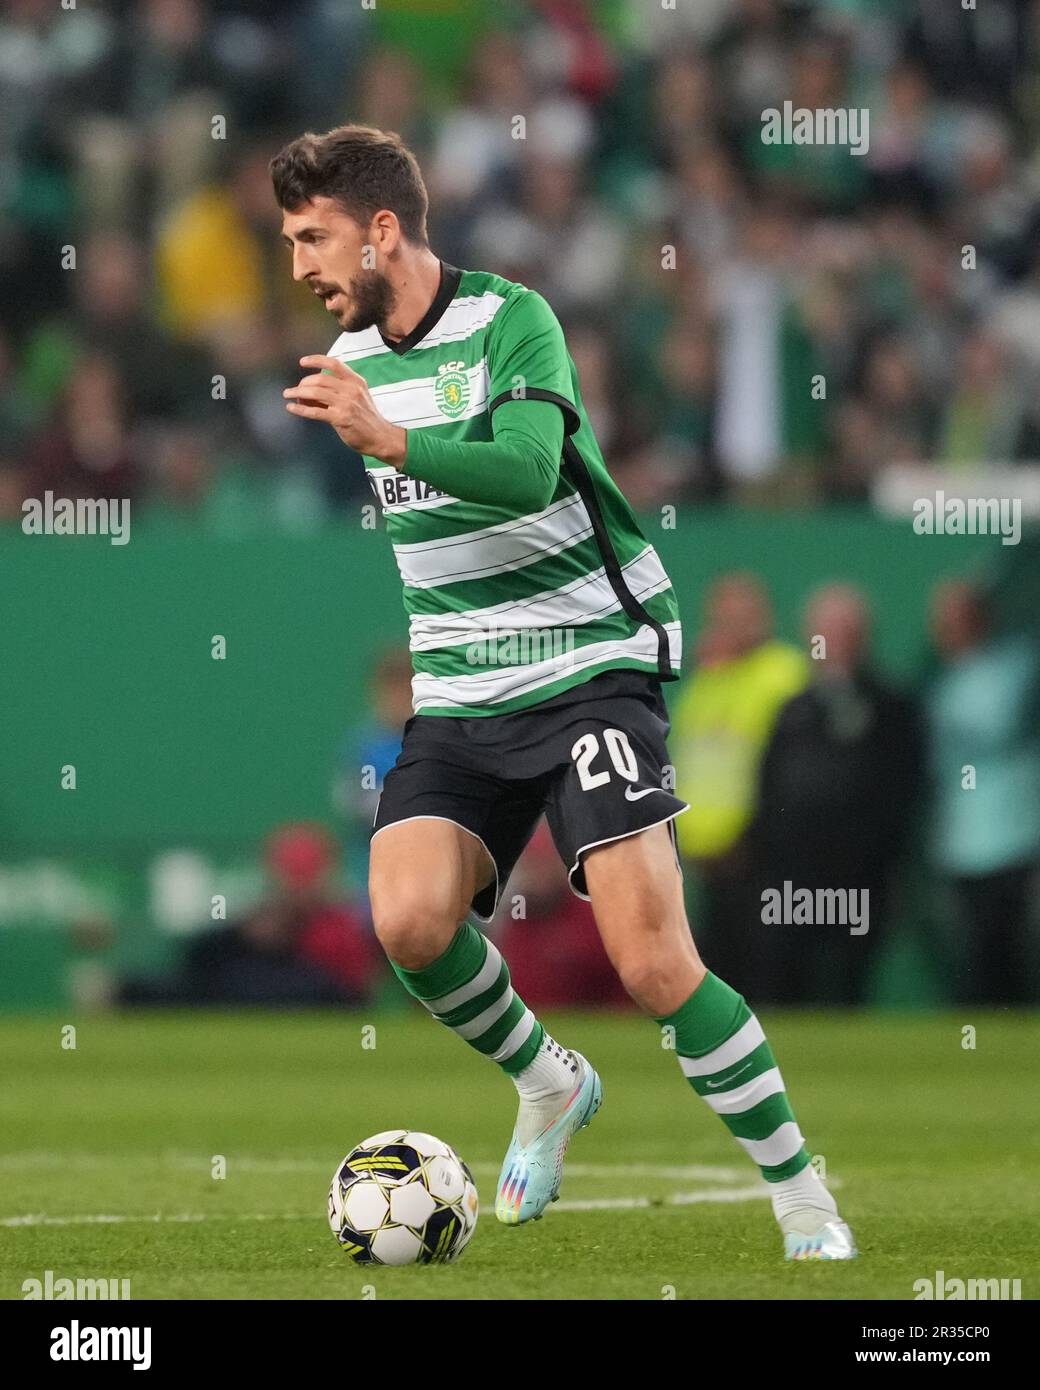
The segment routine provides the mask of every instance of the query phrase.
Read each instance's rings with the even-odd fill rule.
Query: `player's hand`
[[[304,418],[320,420],[332,425],[343,442],[358,452],[399,467],[404,462],[408,432],[386,420],[377,409],[364,378],[337,359],[322,355],[310,355],[300,359],[301,366],[312,368],[312,373],[303,377],[298,384],[283,391],[288,411]]]

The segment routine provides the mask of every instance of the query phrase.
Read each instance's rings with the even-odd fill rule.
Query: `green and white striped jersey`
[[[366,379],[377,408],[393,424],[453,441],[492,441],[492,413],[503,402],[521,398],[558,403],[565,417],[565,438],[557,485],[547,507],[531,513],[456,499],[373,458],[364,458],[371,485],[382,506],[403,584],[414,670],[413,709],[426,715],[487,716],[531,707],[610,669],[642,670],[668,680],[679,675],[681,632],[675,593],[658,555],[641,533],[629,505],[607,471],[581,401],[576,373],[555,315],[542,295],[491,273],[463,271],[443,264],[440,290],[423,321],[400,343],[385,339],[377,328],[341,334],[329,351]]]

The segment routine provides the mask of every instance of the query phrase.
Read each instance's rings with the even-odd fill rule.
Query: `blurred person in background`
[[[424,75],[408,55],[387,46],[369,53],[359,74],[356,107],[359,121],[375,127],[396,130],[410,146],[424,150],[428,149],[434,133],[429,97],[425,89]]]
[[[639,216],[648,193],[660,196],[663,190],[662,179],[673,174],[691,148],[700,148],[718,124],[720,95],[712,65],[699,47],[673,32],[678,15],[672,15],[673,35],[655,59],[629,57],[622,65],[613,86],[606,92],[597,112],[599,144],[608,197],[628,215]]]
[[[989,330],[1007,350],[1013,363],[1024,372],[1031,388],[1035,388],[1040,379],[1040,241],[1036,234],[1040,229],[1040,207],[1034,218],[1032,245],[1025,273],[1012,284],[999,287],[993,297],[987,324]]]
[[[125,383],[113,361],[99,352],[80,360],[61,394],[53,420],[28,438],[26,448],[29,496],[41,498],[48,489],[58,498],[87,498],[134,499],[139,493],[140,470],[132,439]]]
[[[919,462],[929,457],[936,424],[916,359],[908,343],[897,335],[887,334],[865,348],[856,383],[835,413],[835,454],[829,482],[830,496],[847,500],[865,500],[879,471],[892,462]]]
[[[863,398],[880,435],[879,446],[884,461],[904,461],[926,457],[931,451],[934,422],[919,368],[908,342],[897,334],[886,334],[869,347],[863,374]]]
[[[345,463],[342,454],[333,461],[328,450],[279,409],[278,393],[281,377],[293,362],[285,326],[271,310],[256,315],[230,319],[213,331],[212,341],[228,395],[209,411],[219,420],[220,456],[218,462],[222,488],[239,493],[239,505],[246,514],[252,509],[261,525],[304,531],[325,521],[332,501],[346,495],[357,496],[362,483]]]
[[[773,1002],[860,1005],[866,1001],[871,972],[889,927],[895,874],[914,821],[914,808],[922,785],[924,749],[921,722],[913,702],[894,689],[873,670],[870,651],[870,608],[864,595],[848,584],[829,584],[809,596],[804,619],[804,634],[814,655],[811,685],[784,704],[763,756],[759,782],[759,806],[753,833],[764,887],[781,890],[786,880],[796,889],[843,889],[869,893],[868,931],[856,936],[840,925],[759,925],[760,949],[768,963],[765,993]]]
[[[314,321],[313,307],[291,299],[282,286],[283,259],[277,239],[277,222],[270,209],[267,168],[270,141],[254,136],[243,149],[236,147],[231,167],[223,179],[214,177],[195,187],[171,208],[158,226],[155,254],[161,318],[176,337],[219,347],[221,332],[236,322],[273,314],[288,328],[295,318]]]
[[[562,141],[563,149],[551,148],[556,142],[543,138],[529,154],[522,173],[518,201],[492,205],[478,217],[472,233],[473,259],[501,259],[503,249],[525,273],[525,278],[558,306],[563,317],[582,312],[593,312],[611,296],[622,275],[624,246],[621,223],[590,194],[583,156],[587,132],[583,129],[573,131],[575,148],[569,139]],[[545,138],[546,125],[539,128]]]
[[[933,803],[932,850],[936,864],[953,892],[960,957],[955,981],[958,1003],[1013,1004],[1036,1001],[1037,993],[1032,973],[1030,931],[1037,904],[1037,875],[1040,864],[1040,655],[1032,636],[998,631],[988,594],[967,580],[952,580],[937,587],[932,599],[932,633],[943,667],[928,696],[928,707]]]
[[[524,144],[513,137],[511,122],[516,113],[530,111],[534,97],[527,52],[519,35],[496,31],[483,37],[470,57],[470,67],[462,91],[440,120],[430,166],[429,189],[440,219],[449,227],[454,219],[472,216],[486,199],[509,187],[516,180],[524,152]]]
[[[214,474],[212,446],[203,431],[186,422],[178,422],[164,427],[153,437],[151,454],[155,499],[161,510],[173,519],[181,512],[188,521],[200,518],[211,498]]]
[[[676,175],[676,201],[675,214],[684,255],[700,261],[706,267],[723,269],[736,239],[739,219],[746,213],[746,205],[735,163],[722,145],[703,139],[688,141],[680,154]]]
[[[72,300],[60,311],[37,322],[24,341],[19,377],[20,392],[28,409],[39,419],[52,414],[82,361],[100,353],[112,364],[122,382],[128,416],[133,423],[173,415],[183,403],[194,402],[201,409],[210,397],[212,365],[206,354],[190,344],[179,342],[155,322],[150,299],[146,256],[141,243],[124,233],[104,233],[91,236],[79,251],[76,274],[71,278]]]
[[[862,156],[853,153],[847,145],[838,142],[808,145],[795,140],[766,143],[762,138],[762,113],[752,112],[742,139],[744,156],[770,196],[791,200],[818,213],[848,213],[857,206],[865,190],[867,172]],[[822,29],[789,46],[783,96],[790,99],[795,110],[845,109],[855,104],[849,89],[845,45],[841,40],[824,34]],[[776,109],[782,103],[776,99],[763,105]]]
[[[265,849],[265,864],[271,885],[269,894],[238,920],[199,933],[187,944],[180,966],[170,981],[127,980],[119,991],[119,1002],[126,1004],[318,1006],[367,1003],[373,996],[381,968],[380,956],[366,921],[355,908],[332,891],[329,881],[335,861],[334,842],[321,827],[292,823],[273,833]]]
[[[334,0],[291,0],[291,24],[274,29],[266,19],[256,22],[269,32],[280,50],[288,54],[289,82],[284,85],[295,109],[297,120],[310,127],[321,127],[330,115],[345,109],[363,77],[371,57],[378,71],[380,58],[371,51],[372,34],[371,15],[363,7],[337,4]]]
[[[713,971],[733,980],[736,988],[749,993],[763,988],[761,964],[757,953],[761,908],[748,832],[757,810],[757,787],[760,762],[782,706],[808,684],[810,663],[801,650],[774,637],[771,602],[759,580],[753,574],[737,573],[721,577],[708,592],[702,634],[694,659],[694,671],[679,692],[673,719],[677,791],[690,805],[676,823],[680,852],[695,869],[703,888],[702,929],[705,957]]]
[[[948,96],[1002,103],[1012,101],[1023,52],[1028,47],[1028,26],[1035,21],[1035,7],[1018,0],[992,0],[983,13],[976,7],[951,10],[940,0],[917,0],[905,17],[907,50],[926,69],[937,89]]]
[[[618,409],[619,396],[616,361],[611,350],[610,334],[606,324],[595,319],[569,319],[565,327],[586,408],[590,421],[607,456],[615,455],[624,437],[626,426],[624,412]]]
[[[705,374],[709,369],[698,343],[675,367],[670,354],[663,354],[662,367],[672,368],[669,383],[675,380],[674,397],[666,396],[667,387],[644,371],[645,384],[634,387],[635,400],[629,409],[629,390],[619,369],[619,355],[607,324],[588,319],[569,320],[566,329],[587,412],[611,466],[612,476],[637,508],[652,508],[694,492],[707,465],[696,445],[707,446],[708,421],[698,408],[705,403]],[[698,377],[695,370],[703,364],[705,369]]]
[[[631,1002],[603,947],[590,905],[570,892],[566,865],[562,863],[543,819],[514,870],[500,912],[501,931],[496,940],[509,965],[513,985],[530,1007],[539,1009],[617,1006]]]
[[[939,454],[947,467],[977,469],[1018,459],[1028,438],[1026,402],[1022,387],[1009,367],[1006,353],[999,342],[982,332],[975,332],[960,343],[952,390],[944,409],[940,427]]]
[[[923,395],[931,410],[939,414],[956,383],[958,367],[957,345],[973,332],[973,324],[978,316],[976,300],[979,291],[969,289],[955,259],[950,257],[944,239],[922,228],[915,229],[902,251],[906,302],[900,318],[901,336],[916,365]]]
[[[780,0],[738,0],[725,6],[725,18],[713,40],[711,51],[714,63],[727,92],[725,107],[729,137],[734,140],[750,125],[760,122],[762,110],[789,93],[791,72],[791,52],[796,41],[804,32],[804,14],[798,14]]]
[[[74,280],[76,321],[73,332],[87,348],[106,352],[121,370],[134,418],[158,418],[172,413],[187,399],[202,403],[209,397],[211,366],[205,354],[190,345],[176,341],[154,321],[146,259],[141,243],[122,233],[104,233],[91,238],[84,246],[79,271]]]
[[[351,881],[366,882],[369,840],[384,779],[399,755],[405,726],[412,718],[412,665],[409,649],[394,647],[383,652],[372,666],[368,696],[368,715],[360,724],[354,711],[350,732],[343,737],[338,750],[332,792],[332,801],[343,823],[346,843],[346,855]]]
[[[231,74],[215,54],[214,8],[200,0],[141,0],[114,25],[108,44],[82,79],[76,97],[90,113],[74,133],[81,175],[79,193],[90,221],[97,227],[120,225],[141,206],[142,194],[155,209],[163,209],[202,176],[213,151],[210,122],[218,92],[226,91]]]
[[[1015,157],[1013,132],[1004,119],[996,117],[988,107],[966,113],[959,123],[960,158],[956,167],[953,217],[958,227],[970,230],[971,244],[977,247],[980,256],[990,267],[1016,279],[1026,267],[1023,251],[1029,246],[1036,210],[1036,191],[1031,179],[1023,179]]]
[[[622,456],[612,469],[615,477],[637,507],[649,509],[680,500],[716,495],[721,487],[713,447],[715,368],[714,341],[707,323],[678,320],[654,353],[660,374],[647,385],[653,400],[654,432],[646,444]]]
[[[947,129],[949,123],[939,119],[928,77],[916,63],[898,60],[885,75],[876,110],[871,113],[870,148],[863,157],[872,179],[871,195],[881,204],[907,207],[934,206],[939,194],[938,183],[949,155]]]
[[[737,251],[714,289],[718,311],[718,357],[714,444],[723,476],[734,494],[750,502],[796,499],[815,488],[814,472],[808,465],[823,447],[825,414],[812,394],[813,379],[823,366],[802,302],[802,278],[795,265],[802,234],[799,219],[784,202],[762,200],[741,224]]]

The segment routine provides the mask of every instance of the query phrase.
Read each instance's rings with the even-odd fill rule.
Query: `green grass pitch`
[[[756,1170],[704,1103],[691,1092],[653,1025],[635,1014],[547,1015],[552,1034],[592,1059],[604,1080],[604,1107],[571,1145],[560,1202],[539,1222],[505,1229],[493,1217],[494,1182],[515,1115],[515,1092],[506,1077],[417,1010],[380,1014],[218,1014],[0,1018],[0,1298],[20,1299],[27,1278],[130,1278],[133,1299],[360,1299],[539,1299],[543,1298],[912,1299],[919,1277],[1019,1278],[1024,1300],[1040,1293],[1040,1089],[1036,1084],[1040,1021],[1034,1014],[972,1012],[923,1015],[762,1012],[810,1151],[821,1156],[863,1253],[853,1264],[787,1264]],[[397,1125],[431,1131],[455,1146],[475,1171],[483,1208],[477,1231],[457,1265],[398,1269],[354,1267],[335,1245],[324,1216],[328,1184],[339,1158],[367,1134]],[[61,1048],[61,1028],[76,1021],[76,1049]],[[213,1155],[227,1158],[227,1178],[211,1177]],[[976,1028],[976,1048],[962,1047],[964,1025]],[[363,1026],[373,1024],[375,1047],[363,1047]]]

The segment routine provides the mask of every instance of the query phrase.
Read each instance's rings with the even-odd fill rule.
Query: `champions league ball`
[[[469,1169],[449,1145],[427,1133],[391,1129],[366,1139],[346,1156],[333,1176],[328,1199],[329,1224],[341,1248],[358,1264],[402,1265],[452,1261],[457,1258],[472,1236],[478,1218],[478,1193]]]

